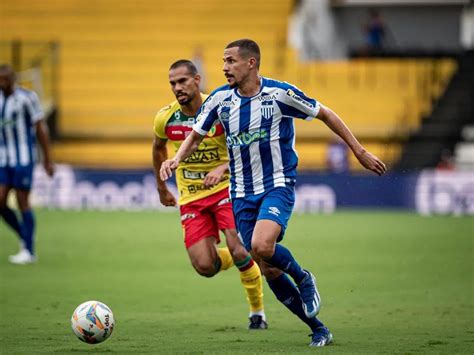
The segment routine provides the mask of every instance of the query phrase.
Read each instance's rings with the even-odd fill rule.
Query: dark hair
[[[189,73],[193,76],[197,75],[198,73],[197,69],[193,62],[189,60],[185,59],[180,59],[172,64],[169,69],[170,70],[175,69],[182,66],[186,66],[188,70]]]
[[[226,49],[235,47],[239,47],[238,52],[242,57],[248,59],[246,58],[254,57],[256,60],[256,64],[258,69],[260,66],[260,49],[258,45],[255,41],[248,39],[241,39],[232,42],[227,45]]]

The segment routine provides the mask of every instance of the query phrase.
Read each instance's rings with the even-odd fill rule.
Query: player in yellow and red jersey
[[[222,126],[218,123],[209,133],[200,144],[196,152],[180,164],[177,170],[176,179],[179,195],[179,205],[186,249],[194,269],[202,276],[211,277],[235,264],[240,272],[240,278],[247,295],[250,308],[249,329],[266,329],[267,325],[264,311],[262,278],[260,269],[240,242],[236,229],[228,189],[229,185],[228,158],[225,137]],[[167,142],[170,141],[176,152],[187,135],[191,132],[195,117],[206,96],[199,92],[200,76],[194,64],[188,60],[179,60],[171,65],[169,72],[169,81],[173,92],[177,100],[160,110],[156,115],[154,124],[153,161],[160,202],[166,206],[176,206],[177,202],[173,194],[169,191],[165,182],[160,179],[159,173],[162,162],[167,159]],[[228,248],[217,248],[220,241],[219,230],[225,235]]]

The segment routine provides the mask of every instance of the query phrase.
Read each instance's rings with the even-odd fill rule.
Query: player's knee
[[[192,264],[198,274],[202,276],[207,277],[209,278],[214,276],[217,272],[215,265],[213,263],[200,261],[196,261]]]
[[[264,260],[266,260],[270,259],[273,255],[274,251],[274,247],[273,243],[266,242],[262,240],[258,241],[252,241],[252,249],[255,254],[260,258]]]

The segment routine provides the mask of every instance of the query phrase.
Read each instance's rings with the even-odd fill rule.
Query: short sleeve
[[[211,94],[202,105],[198,112],[196,116],[195,123],[192,129],[202,136],[206,135],[213,126],[215,122],[218,118],[217,111],[218,107],[218,100],[216,96]]]
[[[35,92],[31,91],[28,91],[26,103],[26,107],[29,113],[33,123],[35,123],[43,119],[44,119],[44,113],[38,96]]]
[[[287,83],[285,83],[285,93],[279,97],[280,105],[279,105],[283,115],[288,116],[309,120],[311,120],[318,115],[320,108],[320,103],[316,100],[307,96],[300,90],[294,86]]]
[[[160,109],[156,115],[154,121],[154,125],[153,129],[156,136],[161,139],[168,139],[167,134],[166,136],[165,128],[168,121],[174,111],[173,108],[176,106],[177,102],[173,102],[173,103]]]

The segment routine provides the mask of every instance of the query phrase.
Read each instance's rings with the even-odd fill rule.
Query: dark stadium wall
[[[443,6],[385,6],[377,7],[384,20],[386,26],[389,30],[387,48],[398,50],[434,50],[457,51],[461,49],[460,34],[460,24],[462,9],[460,5],[452,6],[447,5]],[[353,50],[363,45],[363,34],[362,27],[368,16],[369,7],[346,7],[344,8],[334,8],[339,28],[347,42],[349,48]]]

